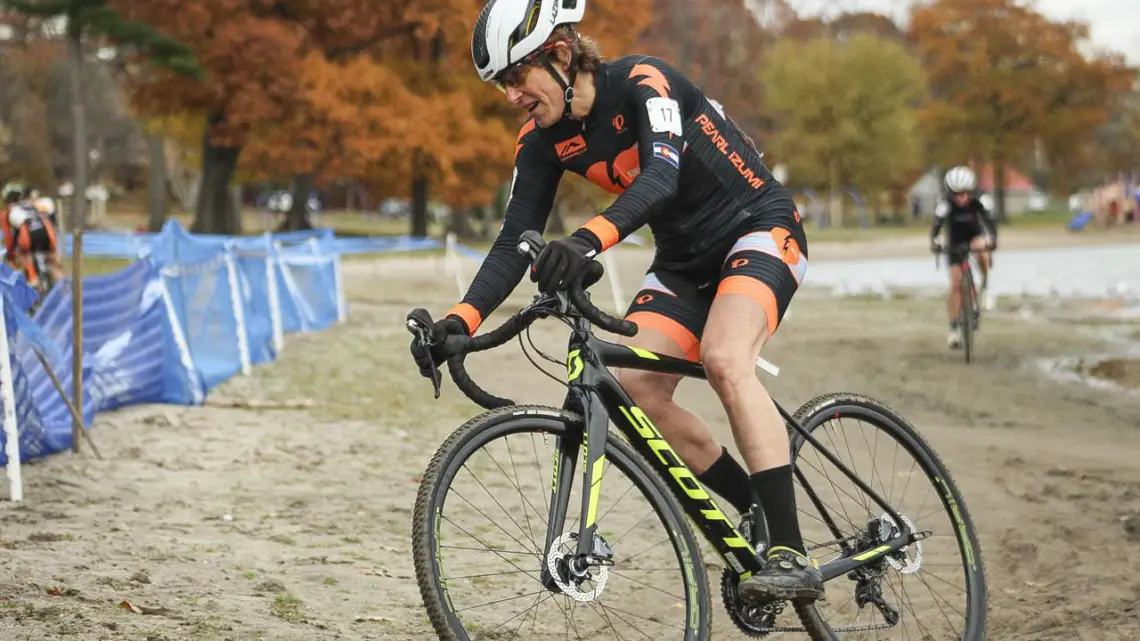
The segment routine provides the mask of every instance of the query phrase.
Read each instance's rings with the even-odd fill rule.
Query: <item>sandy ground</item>
[[[106,458],[65,454],[24,467],[26,501],[0,503],[0,640],[72,639],[171,641],[212,640],[434,639],[417,589],[411,556],[411,515],[420,476],[440,442],[477,409],[448,382],[439,401],[409,363],[403,317],[415,305],[439,312],[452,302],[456,288],[435,259],[347,264],[350,321],[324,333],[289,337],[282,358],[220,388],[213,397],[281,402],[282,409],[141,407],[100,415],[93,433]],[[883,399],[921,429],[955,475],[978,529],[990,581],[990,639],[1111,641],[1140,638],[1140,523],[1128,520],[1140,514],[1140,396],[1051,380],[1027,365],[1030,360],[1109,350],[1103,338],[1068,325],[1026,322],[1011,308],[989,315],[979,336],[978,361],[970,366],[944,347],[943,305],[932,300],[832,300],[805,290],[765,355],[783,368],[778,378],[765,378],[775,397],[790,409],[821,393],[852,390]],[[473,359],[470,371],[491,390],[528,402],[560,402],[559,385],[535,373],[513,344]],[[730,431],[713,394],[702,382],[687,382],[678,391],[682,402],[707,418],[718,439],[731,444]],[[648,254],[631,250],[618,253],[630,293]],[[535,329],[536,342],[557,356],[566,334],[552,322]],[[714,621],[721,638],[745,638],[734,632],[714,595]],[[504,307],[509,309],[530,298],[524,286]]]

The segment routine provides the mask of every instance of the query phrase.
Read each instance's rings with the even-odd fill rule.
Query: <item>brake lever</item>
[[[528,230],[521,233],[515,250],[521,255],[528,258],[533,266],[546,244],[540,233],[534,230]],[[554,295],[542,294],[537,295],[526,311],[540,308],[544,298],[558,301],[556,313],[564,316],[570,313],[574,308],[570,302],[569,293],[563,289],[559,289]]]
[[[409,317],[407,320],[407,327],[421,345],[427,348],[430,357],[430,348],[432,343],[433,331],[431,327],[426,325],[421,321],[415,318]],[[438,399],[441,395],[442,379],[442,375],[439,365],[432,358],[431,379],[434,390],[434,399]]]
[[[520,310],[519,315],[521,316],[532,313],[538,314],[540,318],[550,315],[566,316],[572,308],[570,303],[568,294],[562,290],[558,290],[554,295],[544,294],[538,294],[534,296],[531,304]]]

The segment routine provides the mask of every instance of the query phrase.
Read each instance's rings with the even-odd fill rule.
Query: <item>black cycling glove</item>
[[[580,271],[584,271],[595,253],[593,245],[586,239],[572,235],[548,243],[535,261],[534,269],[539,291],[552,295],[556,290],[565,285],[570,276]]]
[[[413,339],[411,346],[411,352],[422,376],[431,379],[433,362],[437,367],[462,350],[469,335],[466,324],[459,316],[449,315],[434,323],[432,343],[431,348],[426,348]]]

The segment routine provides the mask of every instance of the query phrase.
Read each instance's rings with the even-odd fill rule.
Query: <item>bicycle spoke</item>
[[[815,501],[797,502],[797,512],[812,516],[800,518],[803,537],[812,555],[824,561],[843,546],[846,556],[869,550],[891,535],[880,531],[875,521],[886,517],[885,510],[872,499],[872,494],[856,487],[835,465],[841,462],[903,517],[903,522],[894,524],[895,531],[925,532],[928,536],[884,557],[872,558],[867,566],[847,579],[840,577],[828,584],[829,599],[816,607],[842,639],[847,631],[863,631],[858,638],[960,640],[974,612],[974,599],[968,583],[972,575],[963,558],[959,539],[962,531],[945,502],[945,490],[933,481],[936,474],[947,482],[946,472],[930,472],[914,449],[914,440],[904,440],[870,416],[858,415],[828,408],[808,426],[818,441],[842,459],[831,464],[818,449],[800,438],[796,458],[805,482],[816,492]],[[900,620],[890,625],[875,602],[857,606],[856,590],[870,588],[879,583],[885,605],[899,611]],[[839,526],[842,536],[818,536],[830,531],[825,514]],[[947,637],[945,633],[957,629],[957,636]],[[833,496],[821,495],[826,487]],[[923,586],[917,592],[908,585]]]
[[[628,468],[632,450],[626,445],[608,449],[596,535],[614,551],[614,564],[605,567],[585,566],[568,573],[578,548],[576,528],[564,527],[579,515],[584,487],[576,478],[570,487],[566,522],[551,525],[558,544],[547,550],[539,549],[548,533],[529,512],[550,500],[547,472],[554,455],[544,456],[538,450],[539,433],[531,433],[531,445],[515,446],[512,434],[485,434],[486,444],[468,449],[464,459],[451,462],[453,473],[445,496],[456,497],[434,525],[438,540],[446,530],[471,542],[437,540],[430,555],[442,571],[438,581],[447,587],[450,610],[472,639],[521,637],[546,638],[608,638],[623,641],[644,637],[649,620],[671,630],[685,630],[683,622],[691,611],[683,607],[690,592],[678,555],[683,548],[697,567],[705,567],[692,556],[699,551],[695,541],[680,549],[675,539],[683,526],[663,519],[662,510],[650,497],[669,497],[661,488],[648,495],[644,486],[655,478],[649,468],[642,468],[642,486]],[[560,586],[562,593],[551,592],[552,585],[539,583],[543,576]],[[650,635],[654,639],[671,640],[670,633]],[[533,492],[541,491],[545,498],[533,501]],[[480,545],[488,554],[474,554]]]

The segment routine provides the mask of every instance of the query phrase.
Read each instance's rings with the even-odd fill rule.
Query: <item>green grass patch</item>
[[[305,617],[301,609],[303,602],[297,597],[289,593],[284,593],[276,595],[270,606],[270,611],[272,615],[286,621],[296,623],[304,621]]]

